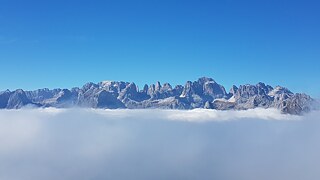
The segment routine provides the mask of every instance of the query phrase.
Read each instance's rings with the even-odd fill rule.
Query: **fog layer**
[[[20,110],[0,110],[0,180],[26,180],[103,179],[121,180],[126,179],[137,179],[142,180],[159,179],[185,180],[189,179],[254,180],[287,180],[318,180],[320,176],[320,125],[319,112],[313,112],[302,117],[281,114],[276,110],[258,109],[243,111],[192,110],[188,111],[170,110],[104,110],[82,109],[24,109]]]

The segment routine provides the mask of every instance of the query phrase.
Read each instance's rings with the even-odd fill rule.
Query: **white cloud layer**
[[[0,110],[0,179],[8,180],[75,179],[111,179],[115,180],[130,179],[191,179],[256,180],[282,179],[299,180],[318,180],[320,176],[318,168],[320,164],[320,125],[319,112],[314,112],[302,117],[281,114],[276,110],[257,109],[245,111],[221,111],[197,109],[188,111],[170,110],[108,110],[86,109],[47,109]]]

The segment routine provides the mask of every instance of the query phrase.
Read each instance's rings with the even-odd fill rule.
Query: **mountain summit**
[[[180,85],[173,87],[168,83],[161,85],[160,81],[155,84],[145,85],[141,90],[133,83],[118,81],[104,81],[96,84],[91,82],[86,84],[81,88],[63,89],[56,89],[50,90],[46,88],[33,91],[24,91],[20,89],[13,91],[6,90],[0,93],[0,109],[18,109],[25,106],[46,107],[55,107],[59,108],[78,107],[103,108],[111,109],[124,108],[137,109],[150,108],[173,109],[188,109],[201,108],[223,110],[243,110],[257,108],[275,108],[280,110],[284,113],[293,114],[300,114],[312,110],[316,101],[306,94],[297,93],[295,94],[286,88],[280,86],[272,87],[261,82],[255,85],[247,85],[233,86],[228,93],[223,86],[219,84],[211,78],[206,77],[202,77],[195,81],[187,81],[184,86]]]

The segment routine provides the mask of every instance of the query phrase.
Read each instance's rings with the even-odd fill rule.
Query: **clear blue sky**
[[[146,0],[142,1],[104,0],[97,1],[69,0],[0,0],[0,90],[21,88],[28,89],[81,86],[87,81],[98,82],[104,80],[115,80],[134,81],[140,86],[145,83],[153,83],[157,80],[163,82],[167,81],[173,84],[184,84],[186,80],[194,80],[201,76],[208,76],[213,78],[228,89],[234,84],[238,85],[248,83],[254,84],[261,81],[271,85],[283,85],[296,92],[305,92],[320,98],[320,2],[306,0],[302,1],[288,0],[249,1],[229,0],[210,1],[192,0]]]

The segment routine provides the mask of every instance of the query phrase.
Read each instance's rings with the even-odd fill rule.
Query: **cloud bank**
[[[204,110],[197,109],[188,111],[170,110],[107,110],[85,109],[41,109],[0,110],[0,179],[8,180],[73,179],[111,179],[115,180],[130,179],[209,179],[240,180],[257,179],[261,180],[280,179],[298,180],[302,179],[311,180],[320,178],[320,173],[317,169],[320,165],[320,125],[319,112],[313,112],[302,117],[281,114],[277,110],[267,109],[256,109],[244,111],[226,111]]]

